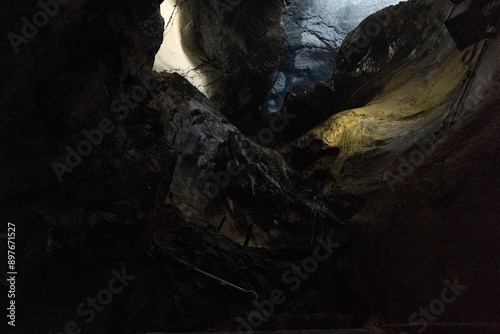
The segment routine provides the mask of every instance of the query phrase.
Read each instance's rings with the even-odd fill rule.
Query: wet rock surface
[[[290,121],[282,131],[277,131],[276,137],[272,144],[276,147],[289,143],[324,121],[332,115],[341,111],[341,107],[340,100],[335,91],[329,86],[323,83],[317,83],[316,85],[307,87],[305,86],[295,86],[291,91],[286,94],[284,105],[280,114],[289,115]],[[273,125],[271,122],[275,117],[274,113],[270,117],[269,126]],[[311,161],[305,158],[304,162]]]
[[[415,326],[393,327],[438,298],[448,283],[467,287],[428,325],[427,333],[458,332],[452,327],[439,327],[444,323],[495,322],[499,310],[498,261],[498,186],[499,104],[499,38],[490,40],[487,48],[457,52],[441,21],[448,8],[445,3],[424,0],[405,2],[382,13],[384,30],[364,48],[357,48],[349,62],[344,54],[337,61],[334,91],[325,84],[292,91],[282,111],[296,115],[284,130],[274,132],[276,142],[264,144],[260,138],[248,138],[237,128],[246,122],[238,91],[251,87],[252,104],[262,100],[258,84],[268,90],[269,76],[277,68],[269,49],[258,49],[263,39],[253,38],[232,10],[257,16],[254,22],[278,41],[281,37],[276,19],[282,5],[266,2],[265,16],[255,12],[257,1],[226,7],[227,18],[221,22],[209,2],[197,7],[185,5],[186,39],[192,52],[208,54],[220,64],[237,43],[240,49],[221,71],[240,84],[228,93],[236,107],[221,108],[180,75],[152,72],[155,53],[160,47],[164,25],[157,2],[105,3],[84,0],[67,6],[16,55],[7,39],[2,39],[0,121],[0,216],[18,226],[18,321],[20,333],[60,332],[73,320],[83,333],[197,332],[247,330],[250,325],[257,330],[368,328],[358,332],[383,333],[415,330]],[[467,109],[449,109],[469,67],[482,55],[481,63],[466,95]],[[112,279],[118,279],[124,288],[90,318],[88,298],[102,298]],[[11,13],[2,24],[2,32],[18,29],[19,17]],[[346,38],[345,49],[357,45],[363,24]],[[25,15],[32,12],[19,4],[5,9]],[[466,327],[467,333],[488,333],[488,328]],[[227,30],[229,22],[242,31]],[[259,321],[256,309],[267,318]],[[245,48],[255,56],[246,59]],[[340,110],[348,104],[357,109]]]
[[[356,263],[350,282],[359,288],[384,315],[383,322],[405,323],[415,319],[425,319],[428,330],[447,331],[449,327],[435,328],[418,310],[432,302],[439,303],[441,291],[446,287],[445,280],[454,281],[467,289],[436,318],[448,323],[492,320],[489,307],[498,308],[489,296],[498,296],[500,291],[493,277],[498,250],[494,245],[499,235],[490,228],[498,221],[496,205],[485,197],[497,199],[494,155],[486,154],[476,146],[497,147],[496,135],[490,133],[497,126],[498,118],[492,115],[499,107],[497,93],[499,89],[498,38],[459,53],[441,21],[449,9],[449,4],[427,1],[412,1],[380,12],[368,18],[346,38],[339,54],[334,82],[344,107],[355,108],[338,113],[293,143],[281,149],[287,160],[314,151],[313,146],[324,150],[336,148],[330,164],[325,168],[324,158],[302,167],[302,174],[308,178],[319,170],[327,171],[319,199],[338,203],[334,210],[339,214],[343,209],[354,214],[350,221],[352,229],[362,231],[350,258]],[[463,98],[456,98],[467,78],[467,71],[478,63],[477,72]],[[371,23],[386,20],[379,35],[366,39],[365,27]],[[467,328],[467,331],[492,332],[496,329]],[[470,305],[478,306],[473,312]]]
[[[330,82],[335,66],[335,59],[342,42],[348,33],[352,31],[365,18],[371,14],[387,6],[397,3],[397,1],[387,0],[352,1],[305,0],[286,1],[286,6],[283,16],[283,22],[286,35],[286,41],[281,51],[281,61],[278,69],[277,80],[271,92],[266,111],[276,111],[281,109],[286,93],[292,90],[293,86],[313,86],[319,82]]]
[[[236,0],[226,0],[211,2],[189,1],[175,1],[176,10],[172,15],[173,25],[178,24],[183,49],[189,59],[194,65],[194,70],[185,75],[198,82],[197,86],[207,95],[230,121],[242,129],[254,124],[260,115],[261,109],[274,82],[277,68],[280,62],[279,52],[284,41],[284,32],[281,21],[284,4],[280,1],[252,0],[248,1]],[[168,66],[157,66],[158,69],[169,69]],[[195,76],[200,76],[204,79],[196,80]]]

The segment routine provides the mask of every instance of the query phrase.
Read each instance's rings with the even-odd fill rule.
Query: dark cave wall
[[[219,88],[212,99],[228,118],[232,122],[243,129],[255,124],[260,115],[262,107],[266,101],[268,93],[274,84],[276,72],[280,62],[279,53],[285,37],[281,19],[284,4],[279,0],[255,0],[243,1],[239,0],[203,1],[188,0],[180,4],[182,41],[187,53],[213,65],[221,71],[219,79],[220,83],[215,83]]]
[[[337,58],[333,84],[345,109],[350,109],[363,106],[378,94],[390,78],[390,74],[406,66],[429,59],[429,55],[433,54],[438,63],[457,52],[456,48],[443,23],[446,14],[451,5],[447,2],[419,1],[409,1],[408,5],[398,6],[391,6],[372,15],[366,19],[346,37],[342,44]],[[418,15],[414,13],[427,13],[427,15]]]
[[[163,23],[157,5],[138,1],[132,4],[83,2],[61,7],[60,13],[17,54],[11,51],[8,40],[2,40],[2,73],[0,177],[3,181],[0,190],[0,212],[22,230],[18,261],[25,264],[19,283],[19,315],[20,331],[60,331],[68,321],[74,320],[83,325],[83,333],[124,333],[148,330],[204,330],[208,328],[231,329],[234,325],[234,310],[243,315],[253,308],[252,301],[233,291],[229,298],[230,308],[224,303],[213,305],[212,300],[228,291],[218,283],[176,260],[180,258],[263,295],[295,257],[302,257],[301,250],[280,262],[281,254],[267,254],[245,248],[216,232],[212,224],[230,211],[243,235],[250,219],[256,223],[253,244],[265,244],[280,248],[305,245],[304,235],[310,233],[306,222],[316,218],[320,223],[332,218],[328,208],[315,209],[310,198],[299,193],[291,179],[296,177],[279,155],[248,140],[204,97],[185,80],[175,75],[157,75],[151,72],[153,57],[161,42]],[[206,209],[194,214],[185,206],[194,204],[191,197],[180,198],[169,190],[174,179],[184,193],[192,190],[186,182],[190,176],[202,190],[209,172],[217,173],[228,161],[235,161],[247,167]],[[123,268],[135,278],[131,286],[91,323],[85,326],[75,308],[88,296],[92,296],[109,281],[111,271]],[[82,141],[89,140],[84,131],[96,132],[103,119],[109,120],[106,133],[90,154],[57,176],[53,163],[68,164],[69,149],[77,151]],[[267,55],[257,48],[255,57],[239,68],[244,78],[248,73],[267,81],[271,71]],[[181,136],[184,126],[195,142],[201,134],[206,140],[194,147]],[[259,17],[256,24],[273,23],[278,7],[270,6],[271,17]],[[5,32],[18,29],[19,17],[10,17]],[[245,36],[252,47],[268,42]],[[217,260],[206,248],[217,249]],[[325,234],[334,225],[325,222]],[[144,86],[145,95],[134,96]],[[205,165],[192,164],[200,157]],[[233,61],[244,58],[241,50]],[[20,15],[33,15],[24,8]],[[253,157],[247,156],[248,149],[253,149]]]

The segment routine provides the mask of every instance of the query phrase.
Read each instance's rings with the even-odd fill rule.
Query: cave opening
[[[408,1],[374,0],[163,0],[42,0],[37,2],[4,0],[0,7],[0,279],[1,308],[6,312],[0,325],[1,333],[38,333],[115,334],[241,332],[394,334],[419,332],[488,334],[499,333],[500,185],[500,71],[499,0]]]
[[[258,86],[273,87],[265,89],[263,95],[251,107],[259,110],[253,111],[258,115],[250,120],[250,131],[243,126],[239,128],[246,133],[256,135],[255,131],[268,122],[272,115],[282,109],[286,97],[292,90],[313,91],[316,84],[331,86],[336,56],[346,35],[367,17],[381,9],[399,2],[395,0],[347,1],[337,1],[310,0],[306,1],[288,1],[278,8],[281,12],[279,23],[282,27],[281,46],[271,51],[279,54],[279,61],[272,60],[267,71],[272,73],[266,78],[259,78],[270,83],[256,82]],[[248,94],[235,104],[226,102],[229,88],[223,86],[228,79],[220,63],[231,62],[231,58],[241,50],[231,45],[225,45],[215,39],[210,46],[197,45],[192,36],[213,39],[207,31],[214,30],[221,34],[232,26],[231,16],[242,15],[236,8],[243,5],[241,0],[218,1],[204,9],[211,11],[208,22],[200,21],[196,10],[181,10],[186,1],[168,0],[162,3],[161,9],[165,22],[164,42],[156,55],[154,69],[158,71],[176,72],[182,75],[218,106],[223,109],[229,106],[236,109],[241,108],[252,99],[252,88],[247,86],[241,87],[240,95]],[[214,55],[212,51],[203,49],[207,47],[220,48],[222,55]],[[238,41],[238,46],[242,46],[247,41]],[[237,66],[243,66],[239,61],[232,61]],[[260,61],[269,61],[264,56]],[[316,124],[323,119],[316,119]],[[253,29],[251,24],[248,29]],[[241,56],[247,57],[248,53]],[[196,29],[196,25],[202,26]]]

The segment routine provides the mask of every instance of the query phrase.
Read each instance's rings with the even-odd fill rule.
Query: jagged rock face
[[[23,231],[18,260],[26,274],[18,280],[20,332],[60,332],[68,322],[75,320],[88,333],[120,331],[126,333],[148,330],[179,331],[235,328],[234,309],[244,316],[253,309],[254,294],[242,301],[240,292],[230,292],[228,300],[206,310],[214,298],[228,293],[220,283],[196,272],[177,258],[264,296],[275,287],[286,267],[313,251],[291,251],[289,255],[239,246],[250,222],[255,225],[249,245],[278,249],[309,246],[316,236],[330,233],[338,224],[328,208],[301,190],[296,174],[276,152],[262,147],[244,137],[206,98],[179,76],[171,75],[150,79],[153,57],[161,42],[163,22],[156,6],[137,1],[134,5],[100,4],[88,2],[63,7],[53,23],[60,31],[42,31],[17,55],[2,47],[2,99],[0,179],[5,180],[0,187],[0,212]],[[127,273],[136,277],[132,285],[88,325],[75,309],[88,296],[93,296],[109,281],[111,269],[118,270],[125,265]],[[216,196],[203,208],[193,193],[196,188],[204,192],[207,179],[228,167],[244,167]],[[300,326],[300,318],[322,309],[313,301],[323,287],[333,293],[327,281],[315,276],[298,298],[306,303],[292,301],[300,310],[293,321]],[[271,323],[284,327],[291,318],[278,312]],[[322,316],[327,326],[342,326],[349,322]],[[7,31],[17,27],[18,18],[14,16],[5,27]],[[221,232],[213,231],[224,215],[228,218]],[[333,277],[336,260],[332,257],[328,269]],[[323,296],[321,303],[343,307]],[[100,126],[107,129],[105,134],[95,135]],[[89,153],[87,143],[99,142]],[[345,286],[339,278],[339,290],[347,291]],[[311,221],[319,226],[311,229]]]
[[[430,53],[435,57],[435,61],[439,63],[451,54],[456,52],[455,47],[443,23],[446,14],[443,10],[434,14],[413,19],[411,25],[406,25],[400,17],[411,17],[416,12],[422,12],[432,10],[434,5],[427,1],[419,1],[407,6],[389,7],[369,17],[347,36],[341,48],[337,61],[334,84],[345,108],[355,108],[364,105],[380,92],[387,81],[387,77],[394,71],[406,65],[421,61],[432,63]]]
[[[293,141],[328,118],[332,115],[341,111],[341,105],[336,93],[330,86],[321,82],[313,86],[295,86],[286,94],[284,104],[280,113],[273,113],[266,115],[266,120],[262,122],[265,126],[272,127],[277,114],[291,115],[289,124],[275,135],[275,140],[271,143],[270,147],[280,147]]]
[[[220,330],[233,331],[256,310],[255,303],[267,299],[275,288],[283,289],[288,299],[256,330],[363,327],[402,322],[434,298],[440,298],[444,278],[469,286],[463,300],[447,306],[442,320],[457,322],[497,322],[500,291],[497,281],[499,248],[477,246],[498,244],[499,161],[500,123],[495,111],[499,109],[499,37],[492,41],[470,90],[469,119],[459,112],[452,121],[445,111],[469,67],[461,61],[479,57],[457,53],[441,22],[447,4],[426,0],[408,2],[393,8],[380,42],[373,40],[350,65],[339,60],[338,88],[346,101],[358,93],[368,104],[335,115],[278,152],[245,137],[212,102],[179,75],[151,73],[153,57],[161,42],[163,24],[157,6],[141,1],[131,3],[81,1],[64,8],[48,30],[40,31],[23,52],[15,56],[2,47],[1,61],[0,176],[0,213],[21,230],[17,253],[24,274],[18,276],[19,333],[61,332],[69,321],[77,321],[85,333],[185,332]],[[272,54],[261,54],[260,44],[242,31],[249,18],[230,14],[249,12],[257,25],[269,22],[275,28],[278,5],[255,1],[240,3],[226,1],[223,13],[229,14],[222,22],[213,17],[213,1],[193,2],[186,8],[187,18],[203,16],[197,5],[218,23],[215,30],[227,37],[222,52],[211,49],[222,40],[201,17],[201,30],[187,24],[185,33],[191,51],[201,58],[210,51],[220,71],[230,71],[218,62],[237,44],[235,72],[268,83]],[[335,97],[331,89],[322,84],[312,89],[292,92],[286,107],[298,117],[284,141],[290,140],[310,126],[301,110],[314,107],[326,115]],[[107,287],[113,270],[123,268],[133,278],[129,285],[88,324],[77,310],[78,305]],[[295,289],[283,280],[283,274],[308,261],[318,245],[316,237],[331,235],[329,244],[341,244]],[[424,153],[426,161],[404,168],[397,157],[403,153],[415,160],[416,140],[425,140],[443,125],[447,130],[460,120],[463,127]],[[68,156],[68,147],[85,152],[81,140],[100,141],[81,132],[103,127],[102,120],[107,118],[115,126],[92,151],[77,163]],[[4,32],[18,28],[19,17],[10,17],[1,23]],[[254,225],[249,247],[240,246],[250,223]],[[70,169],[52,169],[54,160],[73,165]],[[269,9],[269,18],[252,6],[258,3]],[[338,223],[337,214],[351,219],[346,225]],[[355,44],[356,30],[344,45]],[[246,60],[243,49],[257,57]],[[234,36],[226,23],[234,22]],[[413,20],[416,24],[398,25]]]
[[[319,203],[313,202],[312,197],[301,193],[297,175],[276,152],[261,146],[243,136],[237,128],[226,120],[203,95],[195,92],[185,80],[174,74],[154,93],[150,108],[155,109],[165,108],[170,111],[164,116],[167,126],[167,136],[171,142],[169,146],[178,154],[174,172],[167,191],[159,201],[168,207],[175,207],[182,213],[184,221],[197,226],[211,225],[217,228],[222,220],[226,221],[222,233],[242,245],[249,225],[254,225],[254,232],[249,245],[277,249],[300,245],[302,236],[308,233],[309,221],[315,217],[319,225],[334,227],[335,218],[326,207],[318,207]],[[176,101],[183,101],[182,105],[176,105]]]
[[[352,108],[335,115],[281,151],[289,162],[298,156],[309,156],[312,162],[297,166],[311,186],[320,174],[323,181],[320,198],[330,203],[337,211],[353,215],[350,225],[361,233],[349,261],[354,259],[351,283],[383,313],[382,322],[403,323],[425,318],[418,309],[438,300],[447,280],[467,289],[454,304],[447,304],[441,320],[453,322],[495,321],[491,308],[497,312],[500,289],[495,276],[499,253],[498,247],[480,247],[496,244],[500,237],[498,230],[492,232],[499,219],[496,203],[499,199],[498,170],[494,161],[498,161],[498,135],[499,117],[493,116],[500,105],[499,95],[500,89],[499,36],[489,42],[483,54],[483,43],[459,53],[442,22],[451,5],[445,2],[425,1],[410,1],[382,11],[368,18],[345,39],[337,59],[337,68],[333,82],[345,106]],[[467,91],[463,91],[468,71],[480,60],[478,69]]]
[[[195,73],[204,77],[204,82],[199,83],[202,89],[233,123],[239,126],[249,125],[257,119],[270,89],[274,83],[275,73],[280,61],[279,52],[284,40],[283,28],[281,24],[281,17],[283,6],[280,1],[253,0],[249,1],[233,0],[207,1],[202,2],[191,0],[178,3],[178,24],[180,28],[180,38],[185,51],[196,69]],[[159,64],[158,69],[169,69]]]
[[[329,82],[334,69],[336,55],[341,44],[347,34],[355,28],[364,19],[369,15],[385,7],[400,2],[397,0],[341,1],[319,0],[292,0],[287,2],[283,18],[286,35],[286,41],[281,52],[281,60],[276,83],[272,89],[267,108],[270,112],[280,110],[286,93],[290,91],[293,86],[311,86],[321,81]]]
[[[340,177],[350,193],[365,194],[377,189],[377,176],[371,175],[376,171],[381,173],[385,165],[414,142],[426,136],[431,129],[436,129],[440,126],[443,115],[466,71],[467,65],[463,63],[442,21],[447,9],[447,4],[437,4],[425,1],[418,1],[387,8],[369,17],[347,37],[341,48],[334,81],[337,98],[346,105],[356,102],[355,107],[361,107],[336,114],[297,141],[296,145],[300,146],[316,139],[322,140],[330,147],[338,147],[340,151],[337,161],[328,167],[338,191],[344,187],[338,183]],[[414,25],[400,26],[399,22],[417,12],[424,13],[424,10],[433,14],[422,16],[422,22],[416,16]],[[368,39],[364,30],[374,26],[380,27],[379,34]],[[355,190],[356,185],[371,176],[375,178]],[[366,45],[364,48],[358,48],[361,38]],[[324,191],[328,194],[330,187],[326,186]],[[427,71],[422,71],[419,67],[425,67]],[[366,187],[369,182],[372,186]]]
[[[280,22],[281,7],[277,7],[278,1],[269,1],[262,5],[255,1],[242,2],[238,0],[207,2],[187,10],[190,1],[186,3],[170,0],[162,4],[162,11],[168,25],[165,29],[165,41],[156,59],[155,70],[162,71],[177,72],[185,77],[229,115],[234,112],[230,108],[246,107],[249,101],[258,101],[257,106],[262,107],[263,98],[268,94],[271,86],[274,86],[264,108],[265,112],[274,112],[281,109],[286,93],[296,86],[311,86],[320,81],[328,82],[332,75],[337,51],[344,37],[352,30],[368,15],[386,6],[398,2],[393,0],[351,1],[287,1],[285,10],[281,18],[284,25],[285,37],[283,37]],[[241,111],[239,116],[229,118],[234,123],[240,124],[248,115]],[[267,14],[255,19],[251,8],[257,8]],[[231,26],[239,26],[239,22],[245,23],[233,32]],[[246,120],[247,124],[256,125],[252,120]],[[180,46],[185,46],[185,52],[179,50]],[[277,76],[273,75],[279,63]],[[235,94],[239,91],[239,96],[235,101]],[[251,83],[258,80],[259,84],[255,85]],[[280,46],[284,38],[286,42]],[[279,52],[280,60],[276,57]],[[258,92],[254,91],[258,85]],[[202,35],[203,42],[199,41]]]
[[[91,1],[78,1],[69,6],[60,6],[47,26],[33,30],[33,36],[18,45],[10,43],[8,39],[2,37],[2,71],[0,109],[2,116],[0,128],[1,157],[10,163],[2,164],[2,174],[10,180],[0,188],[0,200],[5,201],[24,196],[26,191],[35,192],[49,191],[58,181],[50,165],[55,158],[66,154],[65,145],[74,146],[81,138],[83,129],[93,129],[101,118],[110,117],[109,104],[114,97],[149,78],[155,54],[161,44],[163,20],[158,11],[158,4],[147,4],[139,1],[131,5],[98,4]],[[23,38],[24,24],[19,16],[24,15],[31,19],[35,14],[43,11],[38,6],[26,11],[26,7],[5,5],[7,12],[18,13],[2,21],[2,31],[15,33]],[[110,135],[119,142],[123,139],[119,130]],[[28,179],[32,179],[29,184],[21,185]]]

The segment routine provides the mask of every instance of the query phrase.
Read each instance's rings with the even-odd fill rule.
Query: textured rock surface
[[[387,326],[367,331],[375,333],[417,329],[386,325],[408,322],[408,317],[440,296],[446,278],[469,287],[430,324],[426,333],[443,333],[442,322],[495,322],[500,311],[498,279],[499,164],[499,37],[489,43],[474,81],[467,92],[467,113],[448,113],[451,102],[469,67],[481,53],[470,48],[458,54],[442,24],[447,4],[428,0],[406,2],[386,12],[384,29],[346,63],[346,57],[338,59],[336,87],[344,103],[358,107],[338,113],[282,149],[273,151],[243,136],[215,105],[179,75],[151,73],[154,55],[161,42],[163,22],[156,5],[140,1],[129,3],[82,1],[67,6],[17,55],[11,52],[8,41],[2,38],[0,120],[0,218],[15,223],[19,231],[16,253],[19,265],[17,309],[20,333],[59,332],[72,320],[88,333],[185,332],[238,329],[238,316],[247,319],[275,288],[282,289],[287,298],[258,329],[267,330]],[[297,114],[297,122],[275,137],[287,142],[312,125],[303,110],[314,109],[325,118],[334,99],[332,90],[323,84],[289,96],[286,108]],[[52,168],[53,160],[64,162],[69,147],[82,150],[83,130],[93,130],[107,117],[116,128],[102,138],[102,142],[64,174],[61,184]],[[135,278],[90,322],[80,315],[78,306],[107,287],[115,271],[123,269]],[[340,246],[315,269],[302,274],[297,290],[282,275],[310,264],[320,236],[328,238]],[[205,11],[186,6],[189,17],[200,16],[208,44],[221,38],[205,26],[221,14],[204,1]],[[33,15],[33,9],[20,3],[5,8],[14,13],[2,21],[2,32],[19,29],[19,15]],[[216,59],[226,52],[201,47],[205,39],[191,34],[198,28],[188,26],[185,32],[197,47],[190,51],[210,50]],[[224,22],[238,22],[239,29],[225,41],[229,47],[246,35],[241,18],[229,16]],[[276,7],[269,7],[270,18],[251,8],[244,11],[276,28]],[[348,50],[361,37],[362,24],[343,43]],[[251,54],[260,55],[259,40],[240,44]],[[484,329],[452,329],[448,332],[489,333]],[[257,58],[257,69],[268,69],[268,58]],[[440,132],[442,140],[434,146],[425,140]],[[252,223],[250,247],[241,246]],[[250,64],[250,59],[235,67],[235,74]],[[270,73],[263,73],[263,88]],[[401,157],[415,165],[402,165]]]
[[[103,7],[90,3],[62,9],[54,24],[72,18],[65,29],[58,32],[43,31],[17,56],[5,45],[2,61],[1,179],[0,212],[23,231],[18,248],[18,262],[23,264],[23,276],[19,278],[18,319],[21,332],[60,332],[69,321],[76,321],[84,333],[111,332],[127,333],[148,330],[180,330],[235,329],[237,315],[246,316],[253,308],[254,294],[227,287],[192,268],[197,267],[265,297],[279,282],[285,268],[311,254],[311,239],[339,227],[328,208],[313,200],[311,195],[302,191],[296,175],[276,152],[259,146],[246,138],[217,111],[209,101],[183,79],[174,75],[150,78],[153,57],[160,44],[163,23],[156,7],[137,2],[132,8],[116,6]],[[328,297],[335,290],[344,291],[341,298],[350,299],[351,295],[341,278],[335,289],[318,274],[307,286],[290,305],[296,305],[297,312],[291,316],[277,312],[269,327],[315,327],[320,319],[328,327],[344,327],[351,323],[354,307]],[[76,311],[80,303],[107,286],[114,270],[122,268],[135,277],[133,283],[90,323]],[[69,148],[76,150],[86,138],[82,131],[93,131],[104,118],[109,118],[115,127],[94,149],[62,174],[60,184],[52,166],[54,161],[65,162]],[[205,186],[211,172],[218,174],[231,160],[245,169],[203,207],[193,194],[197,188],[208,197]],[[255,225],[250,245],[281,249],[294,247],[287,253],[239,247],[250,223]],[[323,304],[346,308],[351,318],[324,312]],[[14,29],[19,20],[14,16],[4,29]],[[215,231],[223,216],[228,218],[220,233]],[[327,269],[332,277],[336,260],[332,257]],[[322,293],[322,286],[329,292],[321,299],[315,298]],[[302,321],[317,312],[316,320]],[[227,304],[218,298],[227,295]],[[318,223],[317,229],[312,228],[311,221]]]
[[[493,312],[498,312],[500,289],[493,276],[497,273],[499,250],[496,245],[500,236],[496,227],[498,220],[498,191],[497,160],[498,136],[493,134],[500,121],[495,115],[499,109],[500,73],[498,58],[500,43],[499,38],[490,41],[482,57],[476,74],[462,100],[455,98],[464,86],[462,81],[481,55],[482,43],[476,50],[472,47],[459,53],[441,21],[449,8],[447,3],[428,1],[412,1],[389,9],[366,20],[346,38],[342,47],[347,51],[339,54],[334,82],[345,106],[358,108],[340,112],[281,151],[292,161],[298,155],[314,156],[314,161],[300,167],[304,177],[315,181],[315,175],[321,174],[324,181],[320,198],[332,203],[338,213],[355,214],[351,221],[352,227],[361,231],[351,258],[354,263],[352,281],[355,291],[365,291],[365,295],[384,316],[378,320],[399,323],[408,322],[411,315],[440,296],[445,279],[469,286],[458,301],[448,306],[437,322],[470,322],[493,321]],[[380,22],[386,28],[367,40],[363,32],[368,22]]]
[[[351,61],[347,62],[343,52],[338,59],[338,68],[335,78],[336,92],[341,101],[348,105],[357,98],[357,108],[336,114],[301,138],[292,147],[307,144],[310,140],[321,139],[328,147],[339,147],[340,155],[336,162],[328,167],[334,180],[332,187],[326,186],[325,192],[332,191],[334,187],[349,188],[348,192],[353,193],[365,194],[377,188],[376,180],[366,181],[374,170],[382,171],[390,161],[414,143],[425,138],[429,133],[438,129],[456,91],[467,70],[467,65],[461,61],[463,55],[457,52],[442,22],[446,4],[438,5],[423,1],[406,5],[390,8],[367,19],[347,37],[342,48],[351,51],[351,45],[357,43],[358,39],[364,38],[363,27],[368,22],[373,22],[374,18],[386,26],[377,37],[372,38],[367,46],[352,53]],[[422,18],[423,22],[402,29],[398,22],[418,11],[424,13],[424,9],[433,13]],[[363,164],[359,159],[367,159],[371,164]],[[340,184],[336,184],[341,175],[345,173]],[[357,184],[367,181],[357,189]],[[402,38],[410,34],[413,38]],[[351,161],[357,168],[351,168]],[[373,189],[368,185],[373,181]]]
[[[341,44],[347,34],[355,28],[364,19],[371,14],[385,7],[400,2],[396,0],[340,1],[320,0],[292,0],[287,2],[287,6],[283,18],[286,35],[286,41],[281,53],[281,61],[276,83],[272,91],[268,106],[269,112],[280,110],[286,93],[291,90],[293,86],[311,86],[320,81],[328,82],[333,74],[336,55]]]
[[[301,236],[310,229],[309,223],[315,216],[318,223],[330,225],[335,218],[326,208],[301,193],[298,176],[275,151],[262,147],[245,137],[217,111],[205,97],[197,92],[186,81],[175,75],[164,83],[164,89],[155,94],[150,106],[153,110],[164,108],[171,111],[163,117],[168,122],[166,131],[173,151],[178,152],[177,161],[169,189],[160,202],[178,208],[186,222],[199,226],[212,225],[217,228],[222,219],[227,219],[227,228],[222,231],[227,237],[242,244],[249,224],[254,225],[254,237],[250,245],[276,249],[289,247],[301,244]],[[176,105],[175,101],[183,101],[183,105]]]
[[[278,1],[267,1],[264,6],[257,1],[246,1],[243,6],[240,0],[208,2],[198,6],[195,10],[181,8],[190,6],[176,0],[168,0],[161,5],[166,24],[165,40],[156,58],[155,69],[159,71],[165,70],[183,75],[215,103],[217,107],[223,107],[229,115],[249,101],[258,101],[256,107],[262,107],[262,103],[266,101],[265,112],[275,112],[280,110],[286,94],[295,86],[309,87],[320,81],[328,82],[333,72],[336,54],[345,36],[352,30],[367,16],[384,7],[399,2],[394,0],[338,1],[309,0],[305,1],[288,1],[281,19],[284,25],[285,43],[281,47],[283,31],[279,24],[281,8],[277,7]],[[243,32],[234,33],[230,27],[245,21]],[[252,18],[253,12],[250,8],[257,8],[266,14],[258,19]],[[196,34],[203,36],[203,46],[190,42]],[[231,121],[238,123],[245,117],[240,115],[236,117],[230,117]],[[199,17],[200,13],[212,13],[208,16]],[[271,87],[270,98],[264,100]],[[252,82],[258,82],[258,92],[255,87]],[[274,72],[279,63],[278,74]],[[181,45],[186,48],[181,52]],[[239,97],[234,99],[238,91]]]
[[[254,123],[260,114],[260,110],[266,99],[268,93],[274,83],[275,73],[279,63],[279,51],[284,40],[284,33],[281,21],[283,6],[282,2],[277,0],[270,1],[260,0],[243,1],[239,0],[203,1],[187,0],[178,3],[178,14],[174,15],[172,33],[175,34],[176,24],[179,28],[182,45],[193,67],[197,68],[193,75],[204,77],[199,85],[223,113],[235,124],[242,127]],[[167,68],[157,60],[157,69]]]

